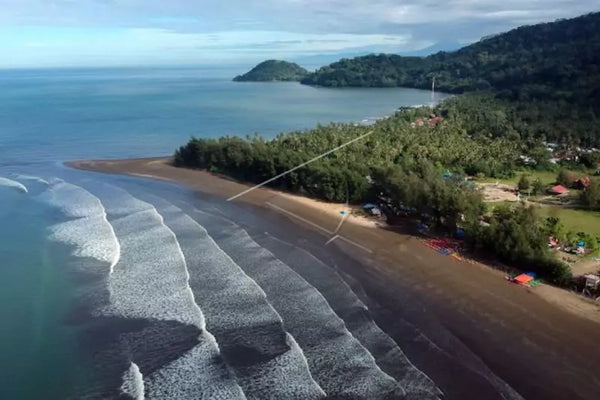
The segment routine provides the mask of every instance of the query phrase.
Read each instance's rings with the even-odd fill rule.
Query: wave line
[[[13,188],[20,191],[24,193],[28,193],[28,190],[26,186],[21,183],[4,177],[0,177],[0,186],[3,186]]]

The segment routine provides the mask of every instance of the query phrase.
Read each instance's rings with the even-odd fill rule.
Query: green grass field
[[[484,178],[475,180],[480,183],[495,183],[497,182],[505,184],[517,184],[523,174],[527,175],[531,183],[537,179],[540,179],[543,184],[547,186],[555,184],[558,173],[558,169],[555,171],[540,171],[529,169],[516,171],[514,177],[505,179],[499,179],[486,177]],[[595,171],[591,170],[586,171],[572,171],[577,177],[594,176]]]
[[[548,217],[550,216],[559,218],[560,220],[567,230],[577,232],[581,231],[600,237],[600,212],[566,208],[553,206],[538,207],[538,212],[541,216]]]
[[[503,179],[489,178],[477,179],[477,182],[484,183],[495,183],[497,182],[505,184],[517,184],[522,174],[528,175],[530,182],[532,182],[539,178],[544,185],[550,185],[555,183],[558,172],[549,171],[524,170],[515,172],[515,176],[511,178]]]

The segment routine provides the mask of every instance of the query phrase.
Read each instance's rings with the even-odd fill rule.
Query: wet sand
[[[414,364],[429,375],[444,392],[446,399],[501,399],[510,392],[490,371],[527,399],[600,399],[600,311],[596,305],[565,291],[545,285],[530,289],[507,283],[500,272],[484,265],[443,256],[426,247],[418,238],[389,228],[377,227],[357,217],[347,218],[338,231],[343,205],[330,205],[262,188],[253,191],[234,201],[242,206],[250,207],[274,230],[288,241],[300,240],[298,235],[289,229],[288,218],[306,230],[309,240],[299,243],[322,259],[326,259],[357,286],[379,325],[398,342]],[[123,174],[167,180],[224,199],[246,190],[248,186],[201,171],[174,168],[163,159],[139,159],[135,160],[85,161],[69,163],[73,167],[101,172]],[[336,233],[340,236],[325,245]]]

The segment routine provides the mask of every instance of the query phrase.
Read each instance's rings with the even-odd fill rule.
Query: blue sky
[[[317,54],[331,54],[361,52],[411,52],[439,43],[470,43],[486,35],[501,32],[521,25],[572,17],[592,11],[600,11],[600,0],[344,0],[43,0],[0,0],[0,68],[83,66],[185,65],[235,63],[250,64],[268,58],[296,59]]]

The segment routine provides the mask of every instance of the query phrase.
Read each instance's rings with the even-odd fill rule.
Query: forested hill
[[[308,75],[308,71],[297,64],[278,60],[268,60],[261,63],[245,74],[236,76],[233,80],[238,82],[247,81],[299,81]]]
[[[395,55],[374,55],[342,60],[320,69],[304,78],[301,83],[325,86],[362,86],[375,87],[404,86],[429,89],[434,76],[439,91],[455,93],[486,89],[511,90],[518,88],[519,95],[547,95],[562,89],[600,96],[600,13],[594,13],[572,19],[521,27],[508,32],[485,39],[454,52],[442,52],[426,57],[403,57]]]
[[[301,83],[334,87],[351,86],[378,87],[401,86],[430,89],[434,78],[437,90],[450,93],[487,92],[494,98],[497,117],[505,122],[504,132],[516,132],[524,139],[537,138],[571,145],[600,146],[600,13],[594,13],[572,19],[521,27],[508,32],[488,38],[454,52],[440,52],[424,58],[392,55],[373,55],[343,60],[320,69],[306,77]],[[474,107],[474,103],[465,98],[464,103]],[[464,109],[464,115],[468,116],[473,110]]]

